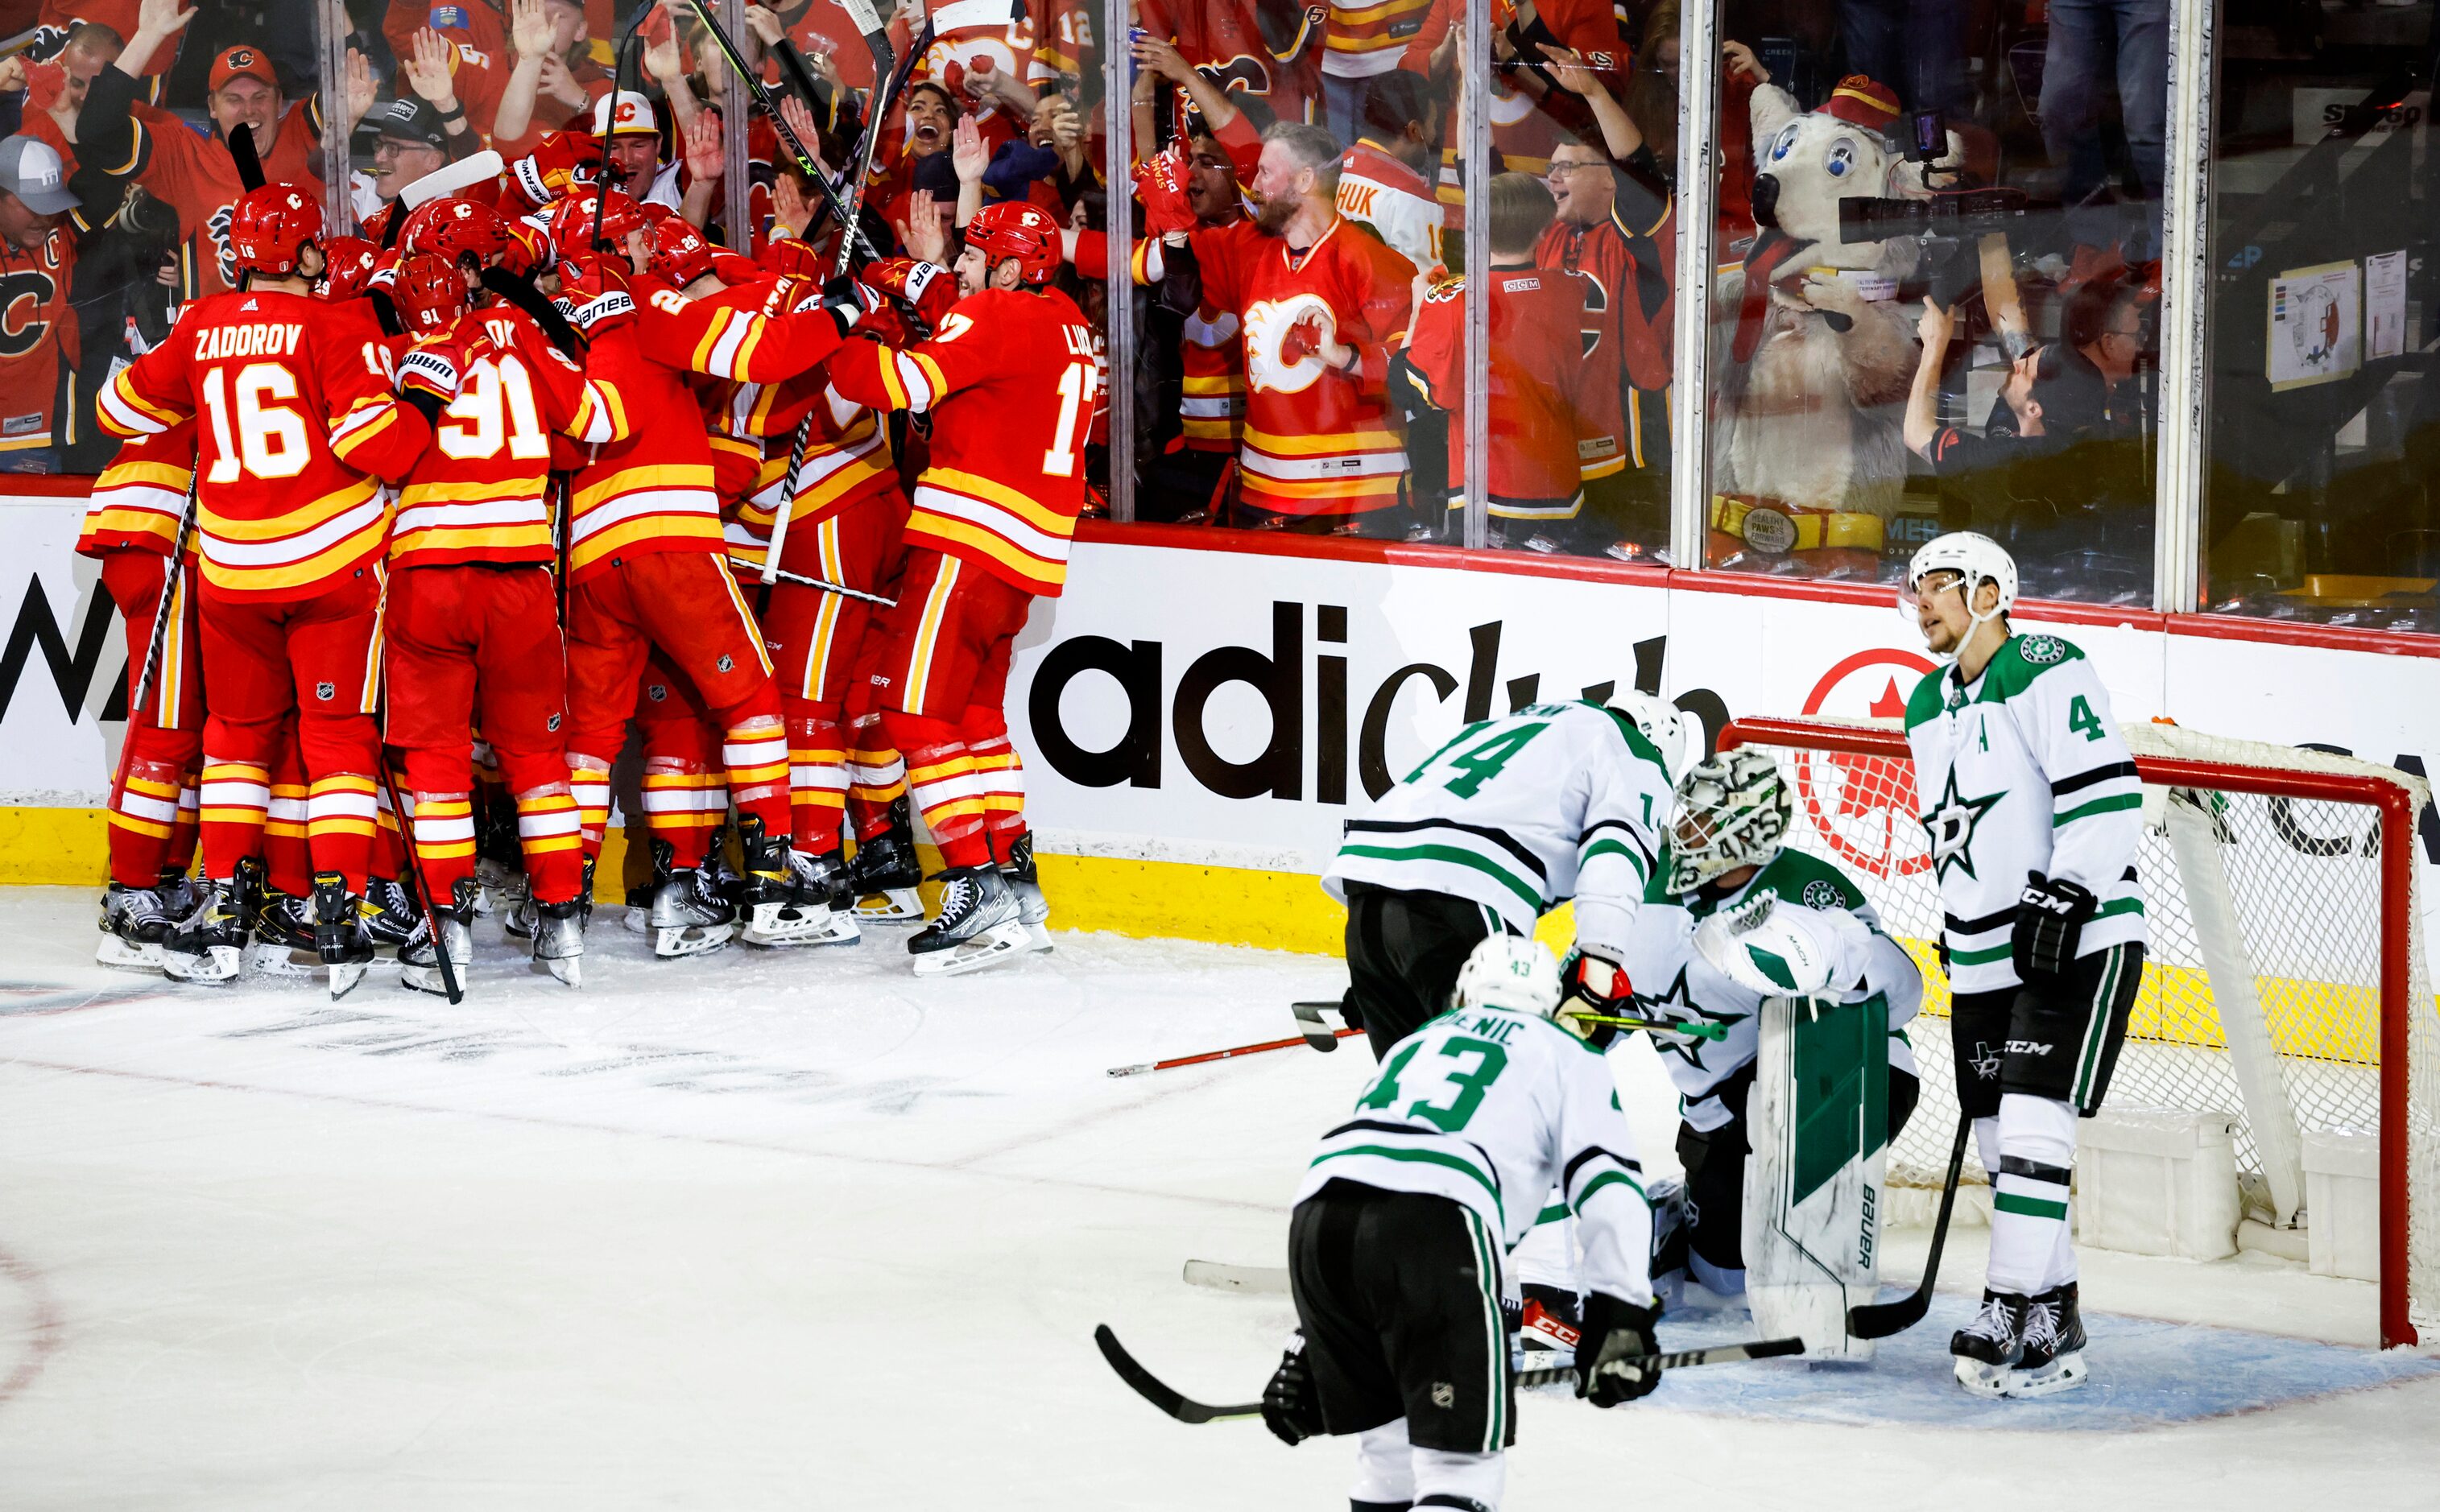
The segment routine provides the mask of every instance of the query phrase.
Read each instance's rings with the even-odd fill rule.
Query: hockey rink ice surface
[[[485,920],[466,1005],[404,992],[386,968],[337,1006],[311,981],[192,990],[93,966],[93,894],[81,888],[0,890],[0,1508],[1319,1509],[1343,1508],[1353,1450],[1345,1440],[1284,1449],[1250,1421],[1187,1427],[1162,1417],[1106,1369],[1090,1336],[1105,1321],[1152,1371],[1205,1401],[1258,1396],[1292,1318],[1286,1298],[1187,1287],[1182,1262],[1282,1263],[1287,1202],[1317,1134],[1342,1117],[1372,1064],[1360,1041],[1114,1080],[1107,1067],[1292,1034],[1289,1002],[1338,993],[1337,962],[1252,950],[1061,934],[1056,952],[960,978],[915,983],[895,930],[846,950],[660,963],[603,908],[581,994],[529,975]],[[2044,1402],[1981,1403],[1948,1381],[1946,1340],[1980,1283],[1982,1230],[1956,1231],[1932,1317],[1865,1367],[1775,1361],[1676,1372],[1644,1402],[1600,1414],[1555,1391],[1526,1396],[1506,1508],[2440,1508],[2440,1361],[2371,1352],[2373,1291],[2258,1256],[2211,1265],[2086,1252],[2092,1384]],[[1648,1049],[1612,1056],[1647,1168],[1672,1171],[1673,1098]],[[1742,1313],[1696,1313],[1662,1324],[1665,1347],[1744,1336]],[[1891,1235],[1887,1275],[1911,1281],[1928,1235]]]

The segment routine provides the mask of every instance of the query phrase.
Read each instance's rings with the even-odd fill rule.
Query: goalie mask
[[[1792,819],[1792,800],[1777,762],[1764,752],[1739,748],[1693,766],[1676,787],[1676,813],[1670,837],[1670,870],[1666,884],[1668,892],[1682,896],[1739,867],[1767,865],[1778,853]]]

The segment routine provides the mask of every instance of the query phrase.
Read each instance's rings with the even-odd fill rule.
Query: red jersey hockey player
[[[332,306],[311,298],[323,224],[317,201],[302,187],[270,184],[239,199],[229,239],[247,289],[194,303],[161,345],[114,378],[99,404],[102,425],[122,437],[163,433],[197,415],[200,635],[213,705],[206,718],[202,798],[206,898],[164,945],[172,976],[224,982],[236,972],[242,942],[234,881],[239,860],[256,852],[268,804],[269,766],[283,720],[293,712],[309,781],[308,841],[313,859],[316,940],[337,993],[352,986],[372,953],[359,919],[375,814],[374,642],[390,515],[377,478],[402,476],[420,446],[419,427],[391,393],[378,327],[361,302]]]
[[[1192,234],[1191,246],[1200,268],[1204,304],[1239,314],[1247,383],[1239,481],[1244,503],[1255,519],[1291,519],[1326,527],[1369,527],[1376,534],[1393,528],[1405,459],[1399,436],[1390,426],[1386,387],[1390,356],[1406,333],[1414,265],[1340,219],[1333,205],[1340,157],[1337,142],[1321,128],[1283,121],[1268,129],[1252,188],[1261,207],[1254,221]],[[1146,253],[1146,276],[1161,277],[1166,249],[1151,242]]]
[[[767,382],[789,377],[830,355],[852,316],[829,308],[776,318],[689,299],[649,274],[651,228],[634,201],[613,189],[600,209],[590,189],[554,210],[551,234],[562,254],[562,301],[587,338],[587,375],[615,388],[634,426],[624,438],[598,449],[572,482],[567,625],[570,722],[565,742],[589,856],[597,855],[607,807],[608,770],[622,744],[648,651],[657,646],[686,676],[724,730],[723,755],[747,863],[748,941],[777,945],[828,924],[793,913],[788,897],[791,872],[787,744],[759,627],[726,565],[710,448],[689,381],[692,375]],[[735,918],[697,867],[674,874],[654,904],[655,951],[667,955],[703,948],[701,926]],[[599,236],[619,252],[593,253],[598,215]]]
[[[467,308],[482,271],[511,251],[510,227],[491,209],[460,201],[441,201],[419,209],[403,233],[408,251],[391,289],[404,326],[425,345],[402,369],[403,394],[427,413],[433,439],[402,485],[391,545],[386,624],[389,694],[386,739],[402,749],[418,858],[456,960],[470,960],[475,866],[470,722],[479,724],[513,799],[529,890],[525,922],[536,960],[570,987],[580,983],[583,859],[579,820],[561,736],[565,711],[565,654],[558,620],[548,485],[553,436],[583,445],[609,444],[626,434],[620,398],[552,346],[527,313],[494,297]],[[441,989],[434,963],[402,952],[403,981],[424,991]]]
[[[187,881],[196,836],[194,774],[203,745],[203,703],[191,559],[170,562],[192,471],[194,436],[191,423],[126,442],[93,487],[77,551],[100,560],[102,584],[125,620],[128,698],[135,695],[163,592],[174,581],[180,601],[168,621],[149,708],[130,710],[125,738],[134,745],[124,784],[111,798],[108,837],[110,881],[103,901],[101,964],[154,971],[163,969],[162,942],[195,903]]]
[[[1585,365],[1580,337],[1586,280],[1563,272],[1534,267],[1534,246],[1553,214],[1552,195],[1539,182],[1524,174],[1495,175],[1487,187],[1493,258],[1490,270],[1489,509],[1496,519],[1534,522],[1571,520],[1580,507],[1578,438],[1588,423],[1580,418],[1578,398]],[[1436,287],[1417,312],[1413,339],[1393,370],[1423,404],[1449,413],[1450,510],[1462,510],[1465,454],[1462,421],[1466,381],[1462,279]]]
[[[320,198],[318,135],[323,128],[318,98],[290,103],[283,97],[269,54],[245,44],[224,49],[210,65],[206,101],[216,131],[207,137],[181,128],[156,126],[131,114],[139,77],[152,55],[197,12],[177,10],[177,0],[147,0],[144,23],[116,62],[94,77],[80,120],[79,158],[86,165],[135,180],[177,211],[183,296],[191,298],[234,288],[239,269],[231,238],[231,216],[243,187],[225,138],[240,124],[249,125],[266,178]]]
[[[1091,333],[1074,302],[1048,285],[1061,263],[1058,222],[1029,204],[988,205],[970,222],[956,274],[964,295],[931,338],[901,349],[852,342],[831,362],[832,383],[844,398],[880,411],[903,410],[933,417],[929,462],[915,488],[896,605],[880,615],[881,656],[870,685],[879,696],[881,724],[906,758],[913,793],[945,862],[941,915],[908,943],[919,974],[970,970],[1033,943],[1024,916],[1038,894],[1032,886],[1032,844],[1022,817],[1020,779],[1001,704],[1014,638],[1026,622],[1032,598],[1062,592],[1075,519],[1085,500],[1084,440],[1094,409],[1096,368]],[[1002,862],[1018,871],[1017,886],[1001,872]]]

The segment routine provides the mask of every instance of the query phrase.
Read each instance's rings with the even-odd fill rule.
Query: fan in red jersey
[[[1411,262],[1340,219],[1333,205],[1341,156],[1337,141],[1319,127],[1283,121],[1267,130],[1253,189],[1262,205],[1254,221],[1192,233],[1188,243],[1200,272],[1204,305],[1238,315],[1247,376],[1246,416],[1239,457],[1241,510],[1246,523],[1322,532],[1403,533],[1406,523],[1397,511],[1406,462],[1399,436],[1390,425],[1386,387],[1390,356],[1406,332],[1415,270]],[[1147,244],[1145,276],[1159,280],[1175,252],[1157,242]]]
[[[294,715],[308,780],[307,828],[312,859],[315,939],[336,993],[351,988],[372,956],[362,906],[377,810],[374,643],[389,521],[379,480],[403,476],[422,443],[420,418],[392,395],[381,335],[365,302],[321,303],[310,292],[323,267],[321,209],[307,187],[277,183],[243,194],[231,219],[230,246],[247,287],[194,303],[163,344],[119,373],[100,398],[101,423],[119,436],[158,436],[197,416],[200,638],[213,702],[206,721],[202,795],[206,893],[195,913],[163,942],[168,972],[180,980],[226,981],[237,972],[242,943],[237,863],[258,852],[268,809],[271,764],[284,721]]]
[[[1023,821],[1021,779],[1002,704],[1014,637],[1026,622],[1033,598],[1062,592],[1075,519],[1085,501],[1085,441],[1094,409],[1097,371],[1092,335],[1075,303],[1048,284],[1061,263],[1059,223],[1033,205],[1011,202],[986,206],[969,223],[956,272],[962,297],[930,339],[899,348],[852,341],[832,361],[832,383],[844,398],[878,411],[902,410],[932,417],[930,460],[915,486],[896,604],[879,617],[869,680],[882,728],[905,756],[913,794],[946,863],[940,916],[908,943],[920,975],[969,970],[1047,940],[1037,933],[1047,915],[1032,878],[1032,840]]]

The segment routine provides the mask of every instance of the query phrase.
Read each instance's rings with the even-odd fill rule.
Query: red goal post
[[[2430,791],[2414,774],[2347,757],[2151,724],[2124,727],[2146,790],[2142,874],[2153,943],[2127,1044],[2109,1094],[2111,1104],[2236,1111],[2241,1169],[2251,1164],[2247,1203],[2275,1224],[2300,1218],[2299,1128],[2341,1138],[2377,1128],[2379,1332],[2383,1347],[2414,1344],[2420,1327],[2440,1330],[2440,1012],[2428,987],[2417,896],[2416,824]],[[1904,732],[1898,721],[1758,717],[1731,721],[1717,743],[1768,749],[1792,770],[1797,812],[1788,842],[1837,863],[1854,878],[1925,969],[1925,1014],[1945,1018],[1949,996],[1931,947],[1941,923]],[[1923,1106],[1891,1155],[1893,1183],[1911,1171],[1934,1183],[1957,1104],[1946,1029],[1911,1037],[1924,1069]]]

